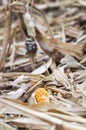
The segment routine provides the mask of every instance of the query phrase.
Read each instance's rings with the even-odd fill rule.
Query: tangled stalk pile
[[[7,1],[1,1],[0,4],[0,130],[56,130],[86,130],[86,4],[85,0],[60,0],[62,1],[56,0],[42,0],[38,1],[20,0],[11,0]]]

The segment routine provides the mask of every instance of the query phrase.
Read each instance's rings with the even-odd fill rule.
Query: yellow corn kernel
[[[46,97],[48,94],[48,92],[43,88],[38,88],[35,93],[35,95],[37,102],[41,103],[45,102],[46,98]]]

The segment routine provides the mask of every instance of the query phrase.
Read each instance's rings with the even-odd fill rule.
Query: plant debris
[[[45,0],[30,1],[26,0],[1,0],[0,3],[0,130],[49,130],[86,130],[86,1],[84,0]]]

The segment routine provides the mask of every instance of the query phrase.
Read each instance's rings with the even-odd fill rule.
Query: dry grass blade
[[[22,75],[23,75],[35,78],[40,79],[40,78],[44,78],[46,76],[41,75],[37,75],[36,73],[36,75],[34,74],[22,72],[13,72],[11,73],[0,73],[1,78],[2,77],[6,77],[4,78],[9,77],[7,78],[11,77],[9,78],[13,77],[16,78],[14,77],[18,77]]]
[[[75,130],[77,129],[78,130],[82,130],[80,129],[85,130],[85,128],[80,126],[75,126],[75,125],[64,122],[61,120],[57,118],[53,117],[50,116],[44,113],[33,110],[23,105],[23,104],[16,101],[12,101],[7,99],[0,99],[0,102],[5,105],[9,105],[8,106],[13,108],[16,109],[17,109],[22,112],[22,114],[26,115],[28,117],[29,116],[33,116],[40,119],[52,124],[56,124],[57,126],[61,128],[61,130],[67,130],[65,129],[73,130],[71,129]]]
[[[47,123],[36,118],[29,118],[21,117],[17,117],[19,118],[14,119],[16,118],[12,119],[7,119],[6,121],[7,123],[11,123],[15,125],[19,125],[20,127],[24,127],[28,129],[33,129],[38,128],[36,129],[46,130],[50,128],[50,127],[49,123]],[[34,120],[35,120],[35,121],[34,122]]]
[[[0,122],[0,129],[3,130],[17,130],[17,129],[12,127],[9,125],[8,125],[5,123],[1,121]]]
[[[61,114],[57,113],[53,113],[49,112],[48,114],[53,116],[64,120],[64,121],[73,122],[73,121],[79,123],[86,124],[86,119],[84,119],[78,116],[79,117],[75,116],[75,117]]]
[[[71,44],[65,43],[64,44],[61,40],[57,39],[48,39],[37,29],[36,28],[37,36],[36,37],[40,45],[44,52],[50,56],[56,55],[55,54],[55,53],[59,54],[58,53],[65,55],[70,55],[75,57],[79,59],[82,59],[83,57],[83,49],[86,43],[85,42],[83,46],[75,45],[77,46],[75,46]],[[44,42],[44,46],[43,44]]]
[[[0,71],[2,69],[5,62],[7,51],[7,47],[9,43],[9,41],[11,30],[11,19],[12,15],[11,11],[8,11],[6,16],[5,19],[5,24],[4,31],[5,29],[4,33],[3,46],[3,48],[0,60]]]
[[[40,14],[40,16],[43,18],[46,28],[47,26],[48,32],[51,38],[53,38],[53,35],[49,25],[44,13],[44,12],[35,7],[36,6],[31,5],[32,9],[36,11],[36,12]]]

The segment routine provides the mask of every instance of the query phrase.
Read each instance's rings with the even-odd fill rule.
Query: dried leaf
[[[51,66],[52,62],[52,58],[51,57],[47,63],[44,63],[44,65],[42,65],[38,68],[30,73],[34,74],[41,74],[47,71],[47,69]]]

